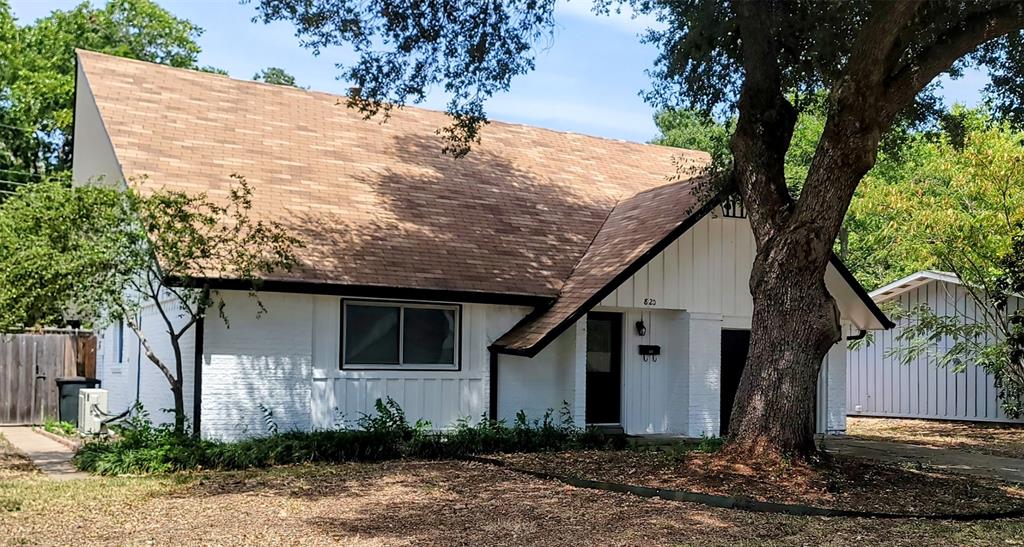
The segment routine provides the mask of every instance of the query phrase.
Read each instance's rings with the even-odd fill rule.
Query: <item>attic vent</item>
[[[721,206],[723,216],[729,218],[746,218],[745,208],[739,195],[734,194],[724,200]]]

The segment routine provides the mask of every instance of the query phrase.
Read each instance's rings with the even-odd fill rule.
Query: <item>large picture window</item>
[[[459,369],[459,306],[455,305],[379,302],[371,301],[346,301],[342,305],[342,367],[350,368]]]

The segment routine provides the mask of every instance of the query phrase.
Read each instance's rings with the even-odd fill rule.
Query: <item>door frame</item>
[[[625,348],[624,313],[616,311],[591,311],[586,314],[584,321],[593,318],[599,320],[609,320],[613,321],[612,333],[617,335],[612,338],[612,355],[616,360],[618,372],[617,388],[618,392],[618,420],[613,422],[591,422],[587,420],[587,409],[586,398],[584,402],[584,421],[586,425],[605,426],[621,426],[623,422],[624,368],[625,362],[624,346]],[[584,369],[586,366],[586,348],[584,342]],[[590,392],[590,386],[588,381],[586,389],[588,395]],[[589,338],[589,328],[586,334]]]

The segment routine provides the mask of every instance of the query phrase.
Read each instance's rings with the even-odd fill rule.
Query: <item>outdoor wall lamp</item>
[[[635,322],[635,328],[638,335],[642,337],[646,335],[647,331],[646,325],[642,319]]]

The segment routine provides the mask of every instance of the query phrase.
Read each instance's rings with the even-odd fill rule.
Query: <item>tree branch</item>
[[[934,78],[946,71],[959,59],[972,52],[985,42],[1021,29],[1024,24],[1024,4],[1017,2],[1001,3],[998,7],[971,15],[960,25],[950,32],[938,34],[933,43],[889,78],[887,84],[888,92],[887,103],[892,111],[886,112],[888,116],[893,116],[920,93]]]
[[[160,359],[153,350],[147,338],[140,327],[137,322],[132,319],[130,315],[126,315],[126,323],[137,336],[143,348],[146,356],[164,375],[167,380],[170,384],[173,392],[178,390],[178,382],[174,375],[170,370]]]
[[[795,110],[783,95],[781,73],[778,63],[778,45],[774,35],[775,13],[781,7],[775,2],[762,2],[743,0],[735,3],[741,36],[744,76],[739,102],[739,115],[736,128],[730,143],[734,158],[733,178],[744,201],[758,248],[771,239],[782,224],[792,202],[785,184],[784,162],[797,117]]]

